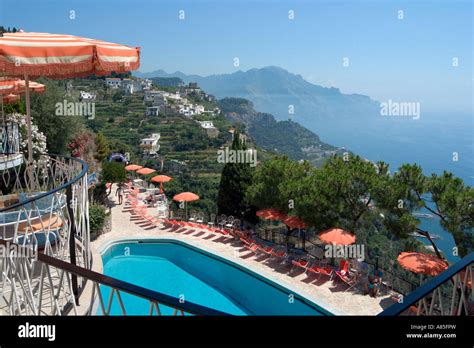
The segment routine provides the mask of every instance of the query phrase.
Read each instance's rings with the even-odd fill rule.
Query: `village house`
[[[156,95],[153,99],[152,105],[155,106],[159,106],[166,105],[167,103],[166,99],[163,95],[159,94],[160,95]]]
[[[146,90],[144,96],[144,101],[147,102],[153,102],[154,98],[157,96],[162,95],[162,92],[157,90]]]
[[[105,79],[106,85],[107,87],[117,89],[115,88],[119,88],[121,86],[122,82],[120,78],[107,78]]]
[[[158,116],[160,111],[160,106],[150,106],[152,107],[147,107],[145,111],[145,116]]]
[[[199,123],[202,128],[206,131],[207,135],[211,138],[215,138],[218,136],[219,132],[217,128],[215,127],[214,126],[212,121],[195,121]]]
[[[179,91],[174,92],[176,93],[170,93],[165,97],[169,100],[171,100],[176,101],[176,102],[181,100],[181,97]]]
[[[160,148],[159,141],[160,137],[160,133],[154,133],[149,136],[151,137],[141,139],[140,147],[144,156],[152,156],[156,155]]]

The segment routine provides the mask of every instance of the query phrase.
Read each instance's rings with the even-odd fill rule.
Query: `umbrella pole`
[[[32,190],[33,186],[32,163],[33,163],[32,142],[32,127],[31,123],[30,102],[29,79],[28,74],[25,74],[25,86],[26,112],[27,113],[26,118],[27,123],[28,151],[28,163],[27,161],[28,174],[30,182],[30,187]]]

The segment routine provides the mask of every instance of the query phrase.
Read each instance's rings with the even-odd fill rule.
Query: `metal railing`
[[[400,299],[400,302],[394,304],[379,314],[381,316],[410,315],[474,315],[474,297],[472,289],[472,283],[474,268],[474,253],[471,253],[443,272],[427,281],[408,295]]]
[[[87,268],[91,268],[90,242],[88,208],[87,164],[80,159],[56,155],[41,155],[29,164],[25,164],[0,171],[0,240],[41,251],[43,254]],[[22,272],[29,277],[26,281],[33,281],[33,275],[26,271],[37,272],[33,264],[26,259],[20,259],[25,264],[18,264],[20,258],[14,263],[9,262],[2,256],[0,272],[0,293],[4,295],[6,291],[13,296],[17,291],[17,286],[26,286],[25,284],[16,282],[9,277],[10,267],[23,270]],[[76,278],[72,276],[72,287],[77,300],[82,284],[78,283]],[[28,284],[34,296],[39,289]],[[11,306],[16,306],[11,300],[6,302]],[[15,311],[13,307],[8,311]]]
[[[15,248],[16,252],[9,257],[0,259],[3,264],[3,276],[6,276],[11,287],[11,291],[1,293],[4,300],[4,313],[11,315],[125,315],[133,312],[133,308],[126,308],[128,303],[135,305],[135,301],[128,302],[123,300],[124,294],[138,298],[148,302],[149,314],[154,315],[182,315],[186,314],[224,316],[229,314],[187,301],[116,279],[58,259],[42,253],[32,254],[32,249],[0,240],[0,246],[10,249]],[[83,285],[90,284],[89,288],[90,302],[80,310],[73,286],[73,277],[80,280]],[[84,293],[85,289],[83,286],[80,290]]]
[[[390,265],[384,264],[381,261],[378,265],[377,264],[366,259],[362,263],[366,264],[367,269],[376,267],[383,272],[383,285],[400,294],[405,295],[409,293],[419,286],[411,280],[405,278],[401,275],[394,272]],[[318,259],[322,259],[324,254],[324,244],[319,244],[314,242],[315,239],[306,238],[304,239],[292,235],[288,238],[290,244],[297,248]],[[283,224],[281,227],[275,226],[271,229],[264,227],[257,228],[257,234],[260,239],[280,245],[284,245],[286,238],[286,228]],[[311,237],[311,234],[306,234],[306,237]]]

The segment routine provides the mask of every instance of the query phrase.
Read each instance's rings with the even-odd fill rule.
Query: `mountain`
[[[138,73],[137,76],[150,77],[178,77],[186,83],[191,82],[197,82],[204,90],[220,99],[226,97],[244,98],[252,101],[256,110],[273,114],[277,120],[286,120],[290,118],[320,135],[330,142],[341,146],[352,147],[347,141],[355,132],[365,133],[369,127],[380,120],[379,103],[366,96],[358,94],[344,94],[337,88],[328,88],[313,84],[305,80],[302,76],[291,73],[284,69],[277,67],[271,66],[258,69],[251,69],[247,71],[240,71],[230,74],[212,75],[204,77],[197,75],[187,75],[179,71],[171,74],[161,70],[143,74]],[[290,114],[291,109],[295,112]]]
[[[296,122],[290,120],[286,121],[278,121],[270,114],[255,111],[252,101],[241,98],[225,98],[218,101],[219,106],[228,120],[245,125],[247,133],[249,134],[258,146],[266,150],[288,155],[289,158],[296,160],[307,160],[316,166],[321,165],[325,159],[337,153],[340,154],[346,150],[337,148],[321,141],[317,135]]]

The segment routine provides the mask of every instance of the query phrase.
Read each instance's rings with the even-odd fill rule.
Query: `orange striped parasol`
[[[24,76],[25,81],[26,106],[28,138],[28,164],[32,164],[33,160],[32,147],[32,130],[31,123],[29,78],[41,76],[53,78],[82,77],[94,74],[99,75],[105,75],[115,72],[121,73],[137,69],[140,64],[140,49],[123,45],[69,35],[27,32],[20,31],[15,33],[3,33],[0,37],[0,71],[9,76]],[[30,180],[33,180],[31,170],[29,170]]]
[[[0,77],[0,95],[13,94],[24,94],[26,91],[26,84],[25,80]],[[32,81],[29,81],[29,87],[30,91],[36,92],[40,93],[45,91],[46,85]]]
[[[16,94],[8,94],[0,98],[4,104],[6,104],[14,102],[20,100],[20,96]]]
[[[114,43],[69,35],[28,32],[19,32],[13,33],[4,33],[0,40],[0,70],[9,76],[43,76],[60,78],[85,76],[93,74],[103,75],[113,72],[124,72],[138,69],[140,62],[140,49],[136,47],[131,47]]]

